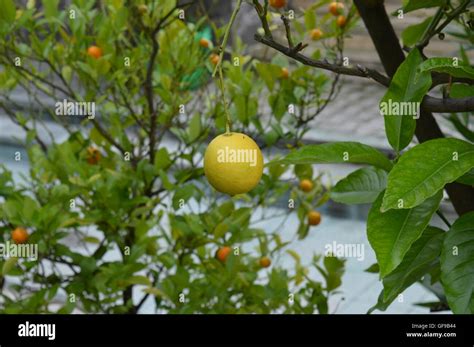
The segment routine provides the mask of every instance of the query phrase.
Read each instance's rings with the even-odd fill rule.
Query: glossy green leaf
[[[418,24],[412,25],[403,30],[402,35],[401,33],[402,40],[404,45],[410,47],[415,45],[419,41],[432,20],[432,17],[428,17],[422,22]]]
[[[423,98],[428,91],[432,83],[431,76],[429,72],[423,72],[417,73],[417,67],[424,61],[418,49],[413,49],[408,55],[405,60],[400,66],[392,79],[388,90],[380,102],[380,110],[385,122],[385,130],[389,143],[396,152],[400,151],[410,144],[415,132],[416,124],[416,118],[419,117],[419,106]]]
[[[471,170],[456,180],[456,182],[471,186],[474,186],[474,169],[471,169]]]
[[[341,163],[350,163],[369,164],[388,171],[392,168],[393,164],[391,162],[384,154],[372,147],[356,142],[337,142],[335,143],[329,143],[318,145],[309,145],[292,152],[281,160],[275,162],[275,163],[298,164]]]
[[[275,69],[277,68],[270,66],[272,65],[261,63],[257,63],[255,66],[258,73],[260,77],[265,83],[268,89],[268,90],[272,91],[274,89],[275,81],[275,76],[278,76],[277,72]]]
[[[294,166],[294,172],[297,177],[301,180],[304,179],[312,179],[313,175],[313,169],[311,165],[307,164],[298,164]]]
[[[137,275],[138,276],[132,276],[124,281],[124,284],[129,285],[141,285],[152,286],[150,279],[145,276],[141,276]]]
[[[426,8],[430,8],[434,7],[443,6],[446,4],[446,0],[404,0],[403,3],[403,9],[404,13],[407,13],[416,10]]]
[[[353,204],[372,203],[385,188],[387,175],[386,171],[377,168],[367,167],[368,168],[363,168],[353,172],[343,179],[338,182],[331,191],[331,198],[335,201],[347,204]]]
[[[417,281],[439,263],[438,259],[441,252],[445,232],[438,228],[428,226],[423,232],[422,236],[416,241],[413,244],[398,267],[391,273],[383,279],[384,291],[384,302],[390,303],[401,293],[407,288]]]
[[[453,98],[461,98],[470,97],[474,96],[474,85],[470,85],[464,84],[456,83],[451,86],[449,96]]]
[[[307,31],[308,30],[315,28],[317,24],[316,12],[312,9],[305,11],[304,16],[304,20]]]
[[[466,139],[472,142],[474,142],[474,131],[473,131],[466,125],[462,122],[459,116],[455,114],[451,114],[447,119],[451,122],[459,133]]]
[[[47,18],[53,17],[57,16],[58,12],[58,8],[59,0],[44,0],[42,1],[43,5],[46,19]]]
[[[420,73],[434,71],[442,73],[447,73],[454,77],[474,79],[474,68],[463,64],[460,60],[456,58],[451,58],[442,57],[438,58],[432,58],[428,59],[421,64],[418,69]]]
[[[388,180],[387,187],[383,201],[382,211],[399,208],[405,209],[413,207],[418,205],[428,198],[434,195],[448,183],[453,182],[474,167],[474,145],[458,139],[449,138],[431,140],[416,146],[403,154],[388,176]]]
[[[189,141],[192,142],[196,140],[200,135],[202,126],[201,125],[201,118],[199,114],[195,114],[192,118],[189,124],[188,132],[189,136]]]
[[[177,210],[181,208],[183,204],[185,204],[194,194],[196,190],[196,189],[193,185],[189,184],[185,185],[184,185],[177,188],[172,200],[172,204],[174,209]]]
[[[428,199],[420,205],[411,209],[392,210],[382,213],[380,209],[383,197],[383,192],[375,201],[368,215],[367,228],[368,239],[376,254],[377,260],[380,267],[380,277],[383,278],[392,272],[399,265],[414,242],[419,238],[430,221],[433,214],[437,209],[442,197],[441,191],[434,196]]]
[[[15,19],[16,15],[16,8],[14,2],[11,0],[0,0],[0,21],[5,21],[8,23],[13,23]]]
[[[445,238],[441,255],[441,281],[451,310],[455,313],[462,314],[474,314],[474,211],[462,216],[455,222],[447,233]]]
[[[166,148],[163,147],[156,151],[154,165],[157,170],[160,170],[168,168],[171,164],[172,162],[170,158],[169,154]]]
[[[4,276],[8,275],[11,270],[16,266],[18,262],[18,258],[16,257],[11,257],[6,260],[3,265],[2,270],[0,274],[3,276]]]

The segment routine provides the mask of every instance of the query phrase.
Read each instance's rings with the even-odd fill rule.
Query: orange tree
[[[353,26],[360,15],[380,57],[385,73],[350,63],[350,57],[343,62],[339,59],[321,59],[302,52],[306,47],[300,22],[288,20],[288,9],[271,7],[273,2],[254,0],[253,4],[262,24],[262,33],[255,36],[256,40],[307,66],[331,71],[337,75],[347,75],[370,79],[387,90],[379,106],[384,119],[386,136],[394,152],[393,161],[377,150],[362,143],[344,142],[305,146],[274,163],[297,164],[338,163],[348,162],[367,165],[338,182],[330,193],[334,200],[349,204],[372,203],[367,222],[367,237],[377,257],[377,263],[369,269],[379,274],[384,287],[373,309],[385,310],[403,291],[414,283],[421,282],[430,288],[442,284],[443,291],[433,289],[440,301],[427,305],[435,309],[450,309],[456,313],[474,313],[474,199],[473,178],[474,156],[473,133],[469,125],[474,109],[474,68],[469,64],[468,53],[473,47],[474,20],[471,0],[404,0],[402,7],[392,15],[401,20],[415,11],[430,8],[432,14],[420,22],[405,29],[402,34],[403,47],[394,31],[382,0],[334,1],[316,1],[304,14],[304,21],[315,23],[314,10],[323,7],[326,14],[318,18],[317,32],[312,32],[312,38],[321,39],[321,32],[340,31],[342,36]],[[434,40],[442,40],[455,36],[463,42],[454,56],[430,57],[425,54],[425,48]],[[433,114],[444,113],[459,132],[459,138],[445,138]],[[452,225],[439,210],[444,190],[459,217]],[[284,38],[276,38],[268,14],[279,11],[281,15]],[[444,230],[429,225],[435,212],[447,223]],[[415,104],[419,110],[414,112],[402,107]],[[418,142],[413,147],[407,147],[413,142]]]
[[[155,311],[173,313],[328,312],[328,298],[340,285],[345,262],[336,258],[316,255],[306,264],[291,247],[291,240],[281,236],[285,224],[269,226],[268,219],[296,214],[300,222],[293,235],[302,239],[311,231],[306,214],[327,201],[329,189],[310,165],[273,165],[265,170],[258,186],[250,192],[230,198],[211,189],[205,179],[201,160],[210,138],[225,131],[230,116],[233,131],[243,132],[254,138],[266,154],[280,143],[297,147],[308,129],[307,123],[319,113],[336,93],[338,82],[330,80],[326,74],[302,65],[292,66],[281,56],[266,64],[244,54],[244,47],[238,39],[234,48],[220,51],[214,42],[221,42],[226,28],[219,28],[205,18],[190,19],[190,3],[180,4],[173,0],[105,1],[75,0],[66,8],[58,7],[59,1],[27,2],[24,7],[11,0],[2,0],[0,15],[0,108],[13,122],[24,130],[29,170],[17,180],[6,165],[2,165],[0,179],[0,240],[2,244],[19,241],[38,246],[38,259],[15,257],[0,260],[0,308],[5,313],[71,312],[138,313],[148,301]],[[222,71],[228,105],[214,83],[208,82],[217,63]],[[280,259],[285,251],[294,259],[294,266],[282,267]],[[18,102],[14,93],[25,93],[31,102],[27,105]],[[340,50],[340,44],[326,47],[336,55]],[[294,181],[306,181],[304,192]],[[283,209],[272,209],[283,201]]]

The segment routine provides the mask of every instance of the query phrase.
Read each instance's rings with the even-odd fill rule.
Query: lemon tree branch
[[[302,64],[318,68],[345,75],[368,78],[372,79],[382,85],[388,87],[390,83],[390,79],[378,71],[358,65],[355,67],[349,67],[341,65],[332,64],[325,60],[316,60],[308,57],[298,52],[296,52],[292,49],[281,44],[270,38],[256,34],[254,37],[256,41],[264,44],[298,61]]]
[[[305,65],[327,70],[338,74],[366,78],[371,79],[386,87],[390,85],[390,78],[376,70],[368,68],[358,64],[354,67],[333,64],[325,60],[315,60],[295,51],[295,50],[281,44],[270,38],[255,34],[255,40],[273,48],[291,58]],[[442,99],[429,96],[425,96],[422,105],[427,111],[441,113],[468,112],[474,111],[474,97],[469,97],[457,99],[448,98]]]

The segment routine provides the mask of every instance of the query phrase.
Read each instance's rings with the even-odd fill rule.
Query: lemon
[[[261,178],[263,170],[263,157],[260,149],[253,139],[246,135],[241,133],[225,133],[214,138],[208,146],[205,153],[204,160],[204,172],[209,182],[216,190],[233,196],[233,195],[246,193],[253,189],[259,182]]]

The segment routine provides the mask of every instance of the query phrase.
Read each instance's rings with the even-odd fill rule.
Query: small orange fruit
[[[289,77],[289,70],[287,68],[283,67],[281,70],[281,78],[286,79],[290,78]]]
[[[271,264],[271,262],[270,258],[265,256],[266,257],[262,257],[259,262],[260,266],[264,268],[268,268]]]
[[[209,48],[210,45],[209,40],[205,39],[206,38],[201,38],[199,41],[199,45],[204,48]]]
[[[341,14],[343,12],[344,8],[344,4],[336,1],[333,2],[329,4],[329,12],[335,16],[337,16]]]
[[[310,32],[311,39],[317,41],[315,40],[319,40],[323,35],[323,32],[318,28],[314,29]]]
[[[305,192],[310,192],[313,188],[314,186],[312,181],[308,179],[303,179],[302,181],[301,179],[300,186],[299,184],[301,190]]]
[[[344,15],[340,15],[339,17],[338,15],[336,22],[337,26],[341,28],[345,26],[347,22],[347,20],[345,16]]]
[[[225,263],[232,250],[231,249],[230,247],[226,246],[219,248],[216,254],[216,258],[223,263]]]
[[[212,54],[211,55],[209,59],[210,59],[210,60],[213,65],[217,65],[219,63],[220,59],[219,55],[218,55],[214,53]]]
[[[90,46],[87,51],[87,54],[91,57],[95,59],[99,59],[102,55],[103,54],[102,49],[96,46]]]
[[[278,9],[282,8],[286,6],[286,0],[270,0],[269,2],[270,6],[271,6]]]
[[[308,224],[314,226],[320,224],[321,220],[321,216],[319,212],[315,211],[310,211],[307,216],[308,218]]]
[[[25,229],[21,227],[18,227],[14,229],[11,235],[11,236],[13,240],[16,244],[21,244],[25,243],[28,239],[28,233]]]
[[[96,165],[100,161],[101,157],[100,151],[97,148],[93,147],[88,147],[87,150],[87,154],[86,158],[87,162],[91,165]]]

